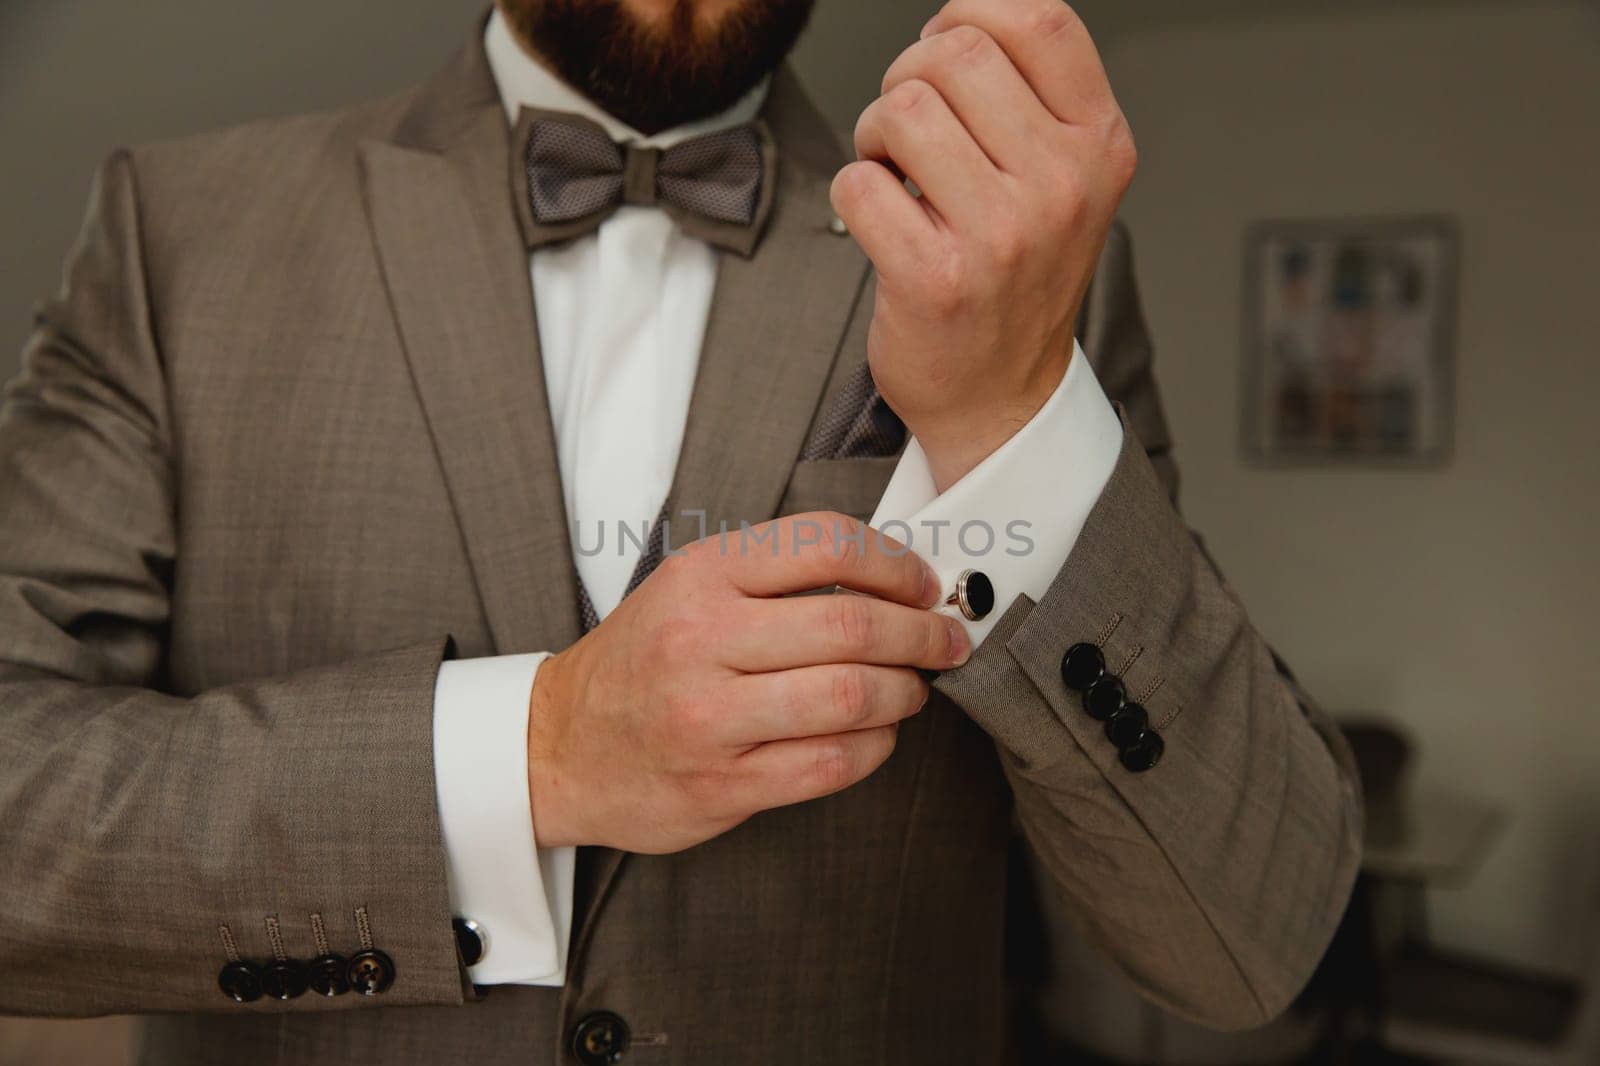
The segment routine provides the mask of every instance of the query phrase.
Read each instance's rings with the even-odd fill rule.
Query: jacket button
[[[361,995],[374,996],[386,991],[392,983],[395,975],[395,965],[388,955],[380,950],[366,950],[350,958],[346,972],[349,987]]]
[[[1124,686],[1118,678],[1112,675],[1104,675],[1084,692],[1083,703],[1086,712],[1097,721],[1106,721],[1123,708],[1126,694]]]
[[[1129,702],[1105,721],[1105,730],[1107,738],[1120,750],[1133,745],[1148,728],[1148,715],[1144,708],[1138,704]]]
[[[1062,659],[1061,670],[1063,680],[1070,690],[1083,693],[1103,675],[1105,668],[1103,655],[1098,647],[1089,643],[1079,643],[1070,648]]]
[[[1164,742],[1157,732],[1147,729],[1131,744],[1121,749],[1119,755],[1122,765],[1132,773],[1141,773],[1147,771],[1158,763],[1164,751]]]
[[[264,993],[271,998],[286,1001],[296,998],[304,993],[307,987],[307,977],[304,967],[296,960],[279,960],[267,965],[261,972],[261,986]]]
[[[342,956],[335,954],[327,954],[312,960],[307,966],[307,982],[310,989],[321,996],[331,998],[348,992],[350,987],[347,974],[348,962]]]
[[[260,998],[262,994],[262,986],[259,973],[253,966],[244,962],[230,962],[223,967],[219,974],[218,983],[223,993],[235,1002],[240,1004],[252,1002]]]
[[[629,1045],[631,1032],[625,1021],[614,1013],[601,1011],[585,1015],[574,1027],[571,1038],[571,1050],[582,1066],[603,1066],[620,1062]]]

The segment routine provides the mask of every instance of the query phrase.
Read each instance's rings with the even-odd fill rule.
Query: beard
[[[737,0],[713,26],[697,22],[697,0],[676,0],[660,21],[647,21],[626,6],[624,0],[500,0],[501,9],[522,43],[566,81],[603,109],[645,135],[716,114],[734,104],[782,63],[806,25],[815,0]]]

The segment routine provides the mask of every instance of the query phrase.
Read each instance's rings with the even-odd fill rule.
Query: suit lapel
[[[563,648],[579,637],[575,577],[535,321],[527,258],[515,217],[509,175],[509,132],[480,48],[475,43],[420,96],[391,141],[364,144],[362,162],[370,221],[406,358],[434,440],[497,653]]]
[[[778,184],[768,230],[752,258],[722,255],[678,468],[667,506],[672,546],[699,538],[703,526],[690,515],[704,511],[705,530],[738,529],[740,521],[761,522],[776,514],[867,278],[868,261],[852,238],[832,232],[829,188],[835,172],[848,161],[824,118],[815,109],[787,65],[776,73],[763,113],[778,147]],[[586,882],[592,886],[572,946],[573,958],[582,957],[603,902],[626,856],[610,849],[585,849]]]
[[[763,114],[778,147],[778,186],[770,226],[754,257],[722,256],[676,478],[669,502],[674,545],[699,536],[699,524],[686,525],[685,512],[705,511],[707,531],[773,517],[816,411],[867,273],[868,261],[852,239],[829,230],[834,217],[827,194],[834,174],[847,161],[825,120],[817,112],[787,66],[776,73]]]

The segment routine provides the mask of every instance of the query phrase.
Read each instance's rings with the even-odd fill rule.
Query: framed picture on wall
[[[1454,335],[1460,241],[1455,221],[1441,216],[1405,219],[1277,221],[1253,225],[1246,238],[1244,284],[1244,361],[1242,438],[1245,454],[1258,461],[1274,463],[1361,463],[1438,464],[1449,458],[1453,436]]]

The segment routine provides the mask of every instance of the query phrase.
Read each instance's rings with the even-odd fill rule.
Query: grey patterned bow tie
[[[754,251],[772,204],[776,157],[772,139],[761,122],[746,124],[698,136],[665,149],[615,143],[600,125],[577,114],[523,108],[514,142],[522,151],[515,163],[519,213],[529,249],[592,232],[621,205],[659,205],[689,234],[747,257]]]

